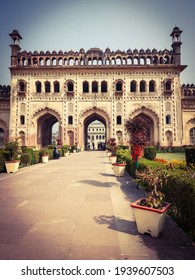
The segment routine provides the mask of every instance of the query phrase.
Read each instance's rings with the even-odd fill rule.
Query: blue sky
[[[158,51],[166,48],[170,50],[172,41],[170,35],[173,28],[177,25],[183,32],[181,35],[182,47],[182,65],[189,65],[181,74],[181,84],[195,83],[195,1],[189,0],[159,0],[99,0],[95,1],[89,0],[18,0],[6,0],[1,5],[0,30],[1,42],[0,46],[1,50],[0,55],[0,84],[10,84],[10,75],[8,67],[10,66],[10,46],[11,40],[8,34],[17,29],[23,38],[20,45],[22,50],[33,51],[50,51],[57,50],[67,51],[71,50],[78,51],[83,47],[86,51],[92,47],[98,47],[104,50],[108,47],[112,50],[124,50],[137,48],[138,49],[156,48]]]

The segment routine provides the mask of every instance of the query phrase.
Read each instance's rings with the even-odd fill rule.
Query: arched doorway
[[[101,150],[105,148],[106,134],[106,122],[104,118],[98,114],[94,112],[94,113],[87,117],[84,121],[84,145],[86,150],[90,150],[88,149],[94,150],[101,149]]]
[[[37,144],[42,146],[43,147],[47,146],[48,145],[52,144],[52,128],[54,124],[58,122],[58,120],[55,116],[48,112],[43,115],[37,120]]]

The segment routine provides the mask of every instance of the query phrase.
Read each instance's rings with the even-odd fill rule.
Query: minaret
[[[11,46],[10,44],[11,50],[11,66],[17,66],[17,57],[20,50],[21,49],[19,45],[20,45],[20,39],[22,39],[21,35],[19,33],[15,28],[12,33],[9,34],[9,35],[11,38]]]
[[[182,43],[180,39],[180,34],[184,31],[181,31],[178,27],[174,27],[172,33],[169,35],[172,36],[172,45],[171,45],[173,50],[174,56],[174,64],[176,65],[180,65],[181,63],[181,47],[180,47]]]

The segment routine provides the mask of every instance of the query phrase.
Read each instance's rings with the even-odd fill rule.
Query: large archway
[[[80,145],[85,149],[87,148],[88,140],[88,129],[89,125],[95,121],[97,121],[101,123],[104,126],[105,130],[105,137],[104,141],[105,143],[110,136],[110,118],[105,108],[99,108],[95,106],[94,106],[90,108],[88,108],[84,111],[82,111],[79,117],[80,121],[79,134],[79,145]]]
[[[58,122],[58,119],[53,115],[49,113],[46,113],[38,119],[37,124],[37,144],[42,146],[43,147],[47,146],[48,145],[52,144],[52,128],[54,124]]]
[[[156,113],[149,109],[143,106],[143,107],[138,109],[133,112],[130,116],[131,119],[135,118],[139,116],[143,117],[146,121],[147,119],[148,127],[148,131],[150,138],[150,143],[151,145],[155,145],[159,144],[160,140],[159,135],[159,119]]]
[[[93,150],[98,148],[97,144],[96,143],[97,141],[95,140],[102,140],[98,143],[101,144],[102,149],[105,145],[106,137],[106,122],[104,118],[96,113],[93,113],[93,114],[87,117],[84,121],[84,143],[85,149],[89,149],[89,145],[90,145],[90,149],[92,148]],[[99,137],[101,135],[99,130],[101,129],[101,125],[97,123],[101,123],[103,125],[104,129],[104,139],[98,139],[95,137]],[[94,126],[92,129],[95,129],[95,131],[93,131],[91,136],[93,137],[94,135],[94,139],[89,139],[89,127],[93,122]],[[92,143],[92,147],[91,145]],[[90,140],[92,141],[89,141]]]
[[[52,130],[55,124],[59,123],[60,125],[61,121],[60,116],[55,110],[47,107],[43,109],[40,109],[33,114],[32,119],[32,129],[34,126],[34,145],[40,148],[52,144],[52,142],[54,138],[53,132]],[[61,126],[59,126],[59,135],[55,136],[55,138],[61,139]],[[33,137],[32,140],[33,142]]]

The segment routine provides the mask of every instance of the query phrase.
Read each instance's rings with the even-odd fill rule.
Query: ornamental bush
[[[185,153],[186,161],[187,165],[191,164],[195,164],[195,147],[188,147],[185,149]]]
[[[156,158],[157,148],[154,146],[147,146],[146,148],[145,146],[144,153],[144,158],[151,160],[154,160]]]
[[[22,166],[26,166],[31,165],[32,156],[30,152],[25,152],[27,153],[22,153],[21,156],[20,161]]]

